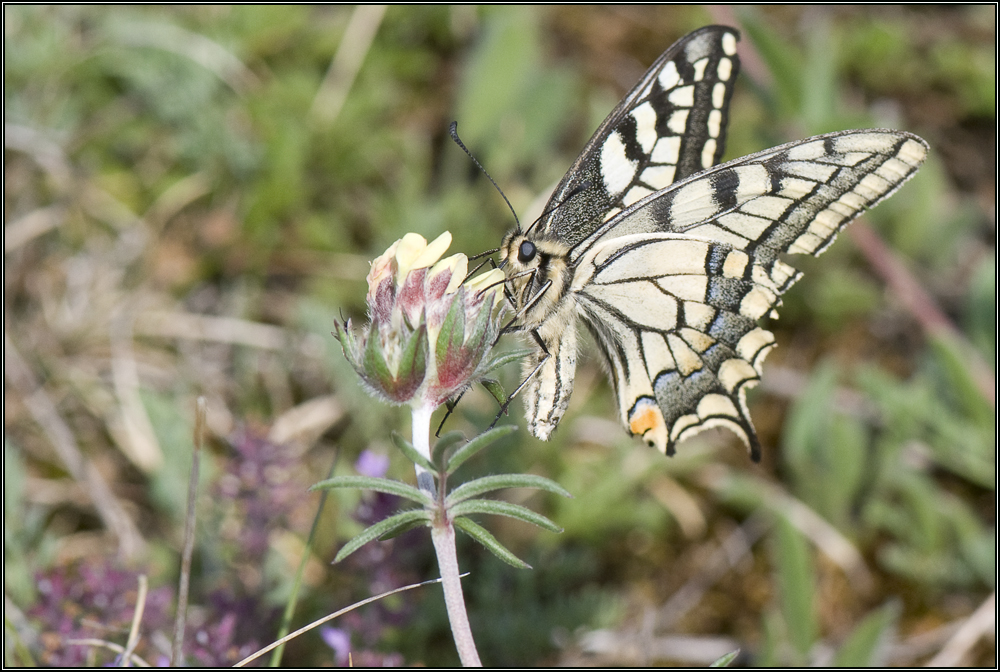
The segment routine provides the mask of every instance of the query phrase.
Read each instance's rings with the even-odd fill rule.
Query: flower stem
[[[431,405],[412,408],[412,424],[413,446],[419,453],[429,460],[431,456],[429,443],[430,427],[430,419],[434,409]],[[437,498],[432,474],[419,465],[415,465],[418,488]]]
[[[443,525],[432,527],[432,539],[438,559],[447,610],[454,638],[461,662],[466,667],[483,667],[476,648],[468,619],[459,573],[455,542],[455,532],[450,520]]]
[[[432,474],[415,464],[418,487],[427,492],[434,498],[440,508],[433,524],[431,534],[439,565],[447,611],[457,649],[463,666],[482,667],[476,648],[469,623],[460,580],[455,541],[455,531],[451,521],[444,510],[439,491],[435,488]],[[430,418],[434,409],[430,406],[423,406],[412,410],[413,446],[423,455],[430,458],[429,436],[430,432]]]

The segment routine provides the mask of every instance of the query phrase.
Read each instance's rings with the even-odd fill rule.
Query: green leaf
[[[491,360],[482,373],[487,374],[511,362],[518,361],[535,352],[530,349],[517,349],[505,352],[499,354]]]
[[[485,432],[472,439],[464,446],[456,451],[447,462],[447,474],[450,475],[463,463],[470,458],[476,453],[497,440],[515,431],[517,427],[513,425],[504,425]]]
[[[740,648],[733,651],[722,656],[710,664],[709,667],[727,667],[736,659],[740,652]]]
[[[415,528],[427,525],[427,521],[420,519],[416,519],[409,522],[403,523],[378,537],[378,541],[386,541],[396,537]]]
[[[518,519],[556,533],[561,533],[563,529],[547,518],[523,506],[501,501],[493,500],[479,499],[475,500],[467,500],[449,508],[450,515],[457,517],[476,513],[494,515],[501,515]]]
[[[361,488],[396,495],[410,500],[422,505],[429,505],[433,502],[427,494],[412,486],[395,480],[363,476],[338,476],[319,482],[311,487],[310,491],[338,488]]]
[[[941,335],[930,338],[929,342],[955,396],[959,401],[962,409],[973,422],[984,427],[992,427],[996,420],[995,408],[983,395],[969,367],[970,361],[962,352],[961,345],[953,338]],[[986,370],[985,375],[991,374]]]
[[[742,26],[765,63],[774,81],[773,91],[783,113],[800,114],[802,105],[803,67],[805,60],[801,52],[793,46],[754,12],[747,11],[740,14]]]
[[[432,514],[428,510],[418,509],[403,512],[392,516],[366,529],[349,541],[338,553],[333,562],[338,563],[367,543],[378,538],[389,535],[398,528],[406,526],[408,529],[414,522],[423,521],[430,524]]]
[[[813,486],[815,482],[811,467],[817,456],[821,458],[826,454],[827,442],[831,420],[830,410],[837,385],[837,367],[830,361],[826,361],[816,368],[810,377],[808,385],[796,401],[788,415],[783,433],[782,450],[782,458],[800,480],[809,480]]]
[[[493,168],[498,161],[503,168],[515,158],[508,155],[515,150],[516,141],[501,128],[505,110],[514,101],[523,100],[532,80],[542,68],[538,10],[521,7],[505,7],[495,10],[477,40],[477,46],[466,62],[457,93],[455,117],[462,120],[462,137],[470,147],[485,145],[486,154],[477,152],[477,156]]]
[[[805,539],[797,529],[783,517],[779,517],[775,527],[776,535],[775,540],[777,576],[782,614],[792,644],[801,656],[801,661],[805,662],[807,654],[814,642],[817,629],[813,612],[812,598],[815,588],[815,577],[809,547]]]
[[[452,523],[456,528],[464,532],[489,550],[501,560],[518,569],[529,569],[532,567],[521,560],[496,540],[497,539],[484,528],[467,518],[455,518]]]
[[[440,463],[443,455],[452,445],[464,439],[464,434],[459,431],[451,431],[440,437],[432,450],[432,461],[436,464]]]
[[[527,474],[505,474],[484,477],[465,483],[455,489],[448,495],[445,506],[449,507],[463,501],[483,494],[487,492],[505,488],[531,488],[545,490],[569,498],[574,497],[556,482],[542,476]]]
[[[501,407],[506,400],[507,396],[501,384],[496,379],[481,379],[480,382],[484,388],[488,391]]]
[[[996,291],[997,285],[996,254],[985,254],[970,277],[966,308],[965,331],[995,372],[996,366],[996,350],[997,302]]]
[[[800,74],[801,80],[801,117],[810,133],[819,133],[837,129],[837,80],[836,65],[838,61],[838,44],[832,37],[828,22],[821,19],[811,23],[806,37],[804,57]]]
[[[808,386],[793,406],[786,420],[782,445],[782,458],[790,471],[793,493],[841,529],[850,529],[854,518],[853,509],[866,476],[865,468],[869,439],[864,426],[855,419],[830,411],[836,393],[837,371],[832,362],[827,361],[818,366],[810,378]]]
[[[415,447],[401,435],[394,431],[391,434],[393,443],[401,450],[406,457],[416,464],[433,473],[438,473],[438,471],[428,459],[415,449]]]
[[[356,339],[352,331],[350,318],[344,325],[337,321],[333,322],[335,330],[331,334],[340,342],[345,355],[354,367],[358,368],[359,364],[355,358],[356,344]]]
[[[833,661],[833,666],[854,668],[880,666],[886,664],[880,655],[880,651],[891,631],[895,626],[901,610],[899,602],[894,600],[867,616],[857,625],[837,652]]]
[[[996,589],[996,553],[997,549],[995,528],[991,530],[983,530],[982,533],[967,536],[961,540],[960,547],[961,554],[967,563],[978,576],[981,582],[992,590]]]

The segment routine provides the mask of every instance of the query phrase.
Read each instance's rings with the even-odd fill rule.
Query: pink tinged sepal
[[[378,389],[394,403],[405,403],[411,400],[423,384],[427,371],[427,357],[428,351],[426,326],[421,324],[407,336],[399,336],[403,342],[389,345],[401,348],[401,353],[395,367],[391,367],[386,360],[377,333],[377,328],[374,324],[365,353],[364,367],[370,385],[378,384]]]

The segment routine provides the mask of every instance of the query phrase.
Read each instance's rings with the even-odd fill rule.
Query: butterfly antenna
[[[487,257],[499,251],[501,249],[499,248],[494,248],[468,257],[469,261],[477,260],[484,257]]]
[[[553,212],[567,203],[578,194],[590,188],[592,182],[588,181],[584,181],[575,187],[562,199],[541,213],[537,219],[532,224],[525,233],[529,232],[540,222]]]
[[[502,190],[482,165],[469,150],[459,137],[457,133],[457,120],[450,123],[449,131],[450,135],[453,140],[470,158],[475,164],[490,181],[507,204],[514,218],[519,232],[521,228],[519,220],[515,211],[508,199]]]

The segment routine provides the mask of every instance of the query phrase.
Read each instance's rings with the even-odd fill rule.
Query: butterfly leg
[[[508,413],[509,406],[518,393],[521,392],[541,369],[550,357],[546,350],[543,358],[525,378],[511,394],[507,396],[489,429],[495,427],[500,418]],[[544,345],[538,336],[536,330],[532,332],[544,352]]]
[[[446,413],[435,432],[435,437],[440,438],[440,433],[445,423],[457,406],[462,397],[463,397],[466,390],[464,390],[456,396],[453,400],[449,400],[445,401]]]
[[[541,300],[545,293],[552,285],[552,281],[550,280],[540,287],[539,291],[534,294],[524,307],[520,309],[510,321],[500,329],[500,335],[508,333],[514,333],[518,331],[523,331],[523,328],[510,328],[517,322]],[[540,337],[537,335],[537,331],[532,331],[537,342],[542,345]],[[513,297],[508,297],[511,301],[513,304]],[[534,274],[534,269],[530,272]]]

